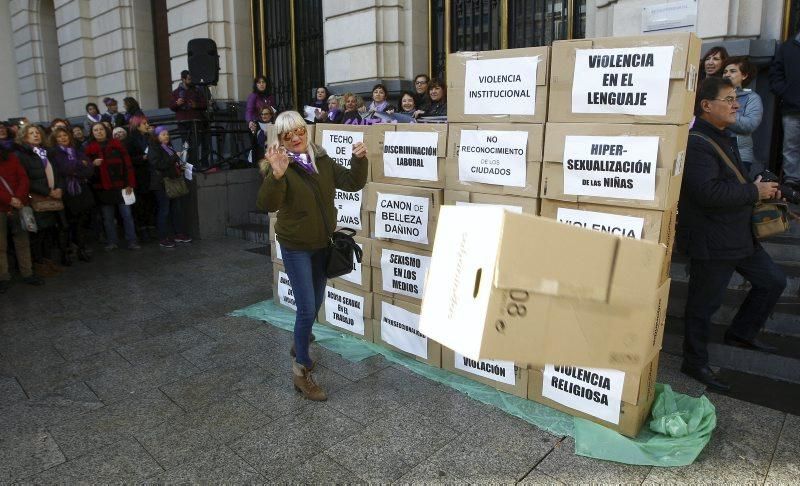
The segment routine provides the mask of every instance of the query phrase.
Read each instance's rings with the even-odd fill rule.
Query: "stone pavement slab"
[[[601,461],[574,454],[575,443],[573,438],[566,437],[555,445],[551,452],[537,465],[535,470],[565,484],[581,484],[592,483],[607,484],[611,483],[634,484],[641,484],[651,470],[650,466],[639,466],[623,464],[609,461]]]
[[[213,450],[201,453],[191,461],[153,477],[143,483],[156,485],[163,484],[264,484],[264,479],[258,472],[223,444]]]
[[[800,482],[800,417],[791,414],[786,416],[778,443],[775,449],[775,453],[772,459],[766,479],[766,484],[790,484]]]
[[[6,427],[2,432],[2,439],[0,439],[0,484],[6,484],[46,470],[65,462],[66,458],[62,453],[52,436],[43,425],[11,432]]]

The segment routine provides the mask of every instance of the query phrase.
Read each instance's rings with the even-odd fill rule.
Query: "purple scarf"
[[[169,155],[170,157],[176,154],[174,150],[169,144],[163,143],[162,142],[161,146]]]
[[[335,120],[338,115],[341,111],[340,109],[334,109],[330,111],[329,110],[328,116],[329,120],[333,121],[334,120]]]
[[[291,160],[292,160],[308,174],[312,174],[316,173],[313,165],[309,159],[308,154],[300,154],[287,151],[287,154]]]
[[[0,140],[0,146],[8,150],[12,150],[14,147],[14,143],[13,139],[3,139],[5,140]]]
[[[67,184],[67,193],[72,196],[80,195],[82,191],[81,184],[81,178],[77,175],[82,163],[77,155],[77,151],[72,147],[59,146],[58,147],[62,152],[67,154],[68,161],[66,165],[66,173],[65,177]]]
[[[43,167],[45,167],[48,165],[49,161],[47,157],[47,152],[45,148],[41,147],[32,147],[32,149],[40,159]]]
[[[370,105],[368,111],[374,111],[382,113],[386,110],[388,103],[389,102],[385,100],[385,101],[376,104],[373,100]]]

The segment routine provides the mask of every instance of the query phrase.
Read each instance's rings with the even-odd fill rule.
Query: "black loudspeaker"
[[[196,85],[216,85],[219,78],[219,58],[215,41],[207,38],[197,38],[189,41],[187,46],[188,60],[188,69],[192,79],[192,83]]]

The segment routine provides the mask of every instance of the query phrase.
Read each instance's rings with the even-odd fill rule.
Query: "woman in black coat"
[[[63,196],[63,182],[58,172],[49,160],[47,150],[43,144],[45,138],[44,131],[37,126],[28,124],[20,128],[17,137],[17,156],[28,176],[30,184],[30,195],[47,196],[60,200]],[[64,269],[52,260],[52,249],[56,240],[62,251],[62,263],[70,264],[66,251],[66,219],[63,211],[35,212],[38,231],[31,236],[31,251],[36,273],[43,276],[53,276]]]
[[[170,134],[164,126],[155,128],[155,139],[149,148],[148,155],[151,172],[150,188],[154,192],[157,206],[156,223],[160,246],[171,249],[176,243],[188,243],[193,240],[186,234],[184,220],[184,200],[186,196],[171,198],[167,195],[164,183],[164,178],[183,178],[183,167],[179,155],[172,147],[170,143]]]
[[[148,152],[152,137],[153,130],[146,117],[142,115],[131,117],[129,134],[124,141],[125,146],[129,154],[135,172],[136,184],[135,192],[137,201],[132,210],[135,224],[139,235],[153,237],[148,235],[155,229],[155,198],[153,193],[150,189],[150,170],[148,158]]]

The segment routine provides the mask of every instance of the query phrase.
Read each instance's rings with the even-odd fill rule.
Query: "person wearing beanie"
[[[102,115],[102,121],[106,121],[112,125],[112,128],[123,127],[126,125],[125,116],[118,111],[118,105],[117,100],[111,97],[105,97],[103,102],[107,109],[107,112]]]

